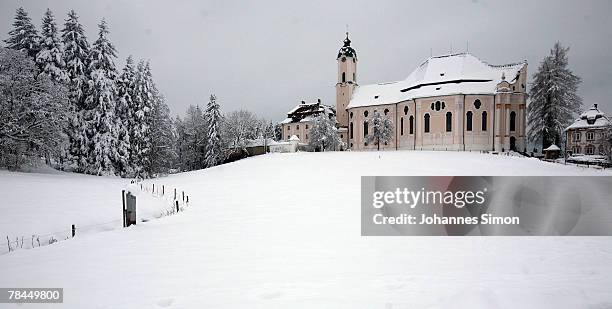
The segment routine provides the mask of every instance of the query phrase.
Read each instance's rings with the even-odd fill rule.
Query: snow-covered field
[[[49,246],[0,255],[0,287],[64,287],[65,308],[476,308],[612,308],[612,237],[360,237],[360,175],[612,175],[612,171],[578,168],[530,159],[469,153],[437,152],[346,152],[327,153],[273,154],[247,159],[210,169],[180,174],[149,181],[156,184],[182,188],[189,192],[191,205],[185,212],[124,229],[87,234]],[[126,180],[66,174],[31,174],[0,172],[3,202],[0,206],[0,230],[31,231],[39,224],[40,229],[54,229],[55,220],[62,227],[85,215],[89,222],[112,220]],[[89,200],[83,207],[68,206],[74,199]],[[57,192],[73,186],[70,200]]]

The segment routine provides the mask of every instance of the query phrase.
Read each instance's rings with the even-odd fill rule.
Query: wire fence
[[[105,222],[86,225],[71,225],[69,228],[53,232],[42,234],[33,234],[29,236],[6,236],[5,241],[5,245],[0,246],[0,256],[17,250],[24,249],[30,249],[54,244],[58,242],[70,239],[78,235],[85,235],[93,233],[114,230],[123,227],[124,219],[122,218]],[[163,199],[164,205],[157,215],[152,216],[156,219],[166,216],[174,215],[185,210],[189,205],[189,195],[185,194],[185,191],[179,191],[175,188],[170,192],[166,192],[165,185],[157,186],[153,183],[149,184],[145,184],[143,180],[132,180],[132,184],[136,185],[142,192],[146,192],[159,199]]]

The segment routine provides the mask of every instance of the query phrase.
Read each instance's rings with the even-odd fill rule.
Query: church
[[[358,58],[347,33],[344,43],[337,54],[338,72],[336,87],[336,115],[343,142],[350,150],[375,150],[377,146],[366,142],[365,137],[369,132],[369,122],[375,111],[385,114],[395,126],[392,140],[379,148],[391,150],[503,151],[526,151],[526,133],[527,61],[502,65],[491,65],[468,53],[458,53],[427,58],[405,80],[367,85],[359,85],[357,70]]]

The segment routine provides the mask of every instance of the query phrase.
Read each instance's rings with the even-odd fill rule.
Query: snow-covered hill
[[[360,237],[360,175],[612,175],[610,171],[577,168],[530,159],[469,153],[435,152],[345,152],[326,153],[273,154],[247,159],[205,170],[179,174],[147,182],[185,189],[190,195],[191,206],[185,212],[128,228],[90,234],[49,246],[28,250],[21,250],[0,256],[0,287],[64,287],[65,308],[432,308],[444,307],[465,308],[604,308],[612,306],[612,237]],[[1,223],[38,220],[35,204],[62,212],[65,202],[55,195],[39,196],[23,193],[55,191],[48,185],[56,175],[27,175],[2,172],[0,176],[2,195],[22,195],[26,201],[11,200],[11,204],[28,203],[28,212],[5,219]],[[114,203],[123,184],[118,179],[95,178],[82,194],[96,192],[96,203],[91,212],[106,213],[105,202]],[[86,186],[89,176],[61,175]],[[32,176],[29,188],[15,179]],[[8,206],[4,203],[0,206],[3,217]]]

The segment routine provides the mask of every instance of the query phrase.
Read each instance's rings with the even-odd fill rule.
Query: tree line
[[[164,97],[156,86],[149,61],[136,60],[130,55],[121,71],[116,66],[117,52],[109,37],[109,28],[104,18],[99,22],[97,39],[90,44],[77,14],[72,9],[66,16],[62,29],[58,28],[53,12],[48,8],[42,19],[42,26],[39,32],[24,9],[18,8],[4,47],[0,49],[0,167],[18,169],[25,165],[35,164],[43,158],[48,165],[64,170],[97,175],[115,175],[123,177],[151,177],[160,174],[211,167],[224,162],[232,153],[244,151],[247,139],[277,136],[280,132],[278,127],[257,117],[248,111],[237,111],[222,116],[216,96],[211,95],[203,111],[197,106],[190,106],[184,117],[172,118]]]

